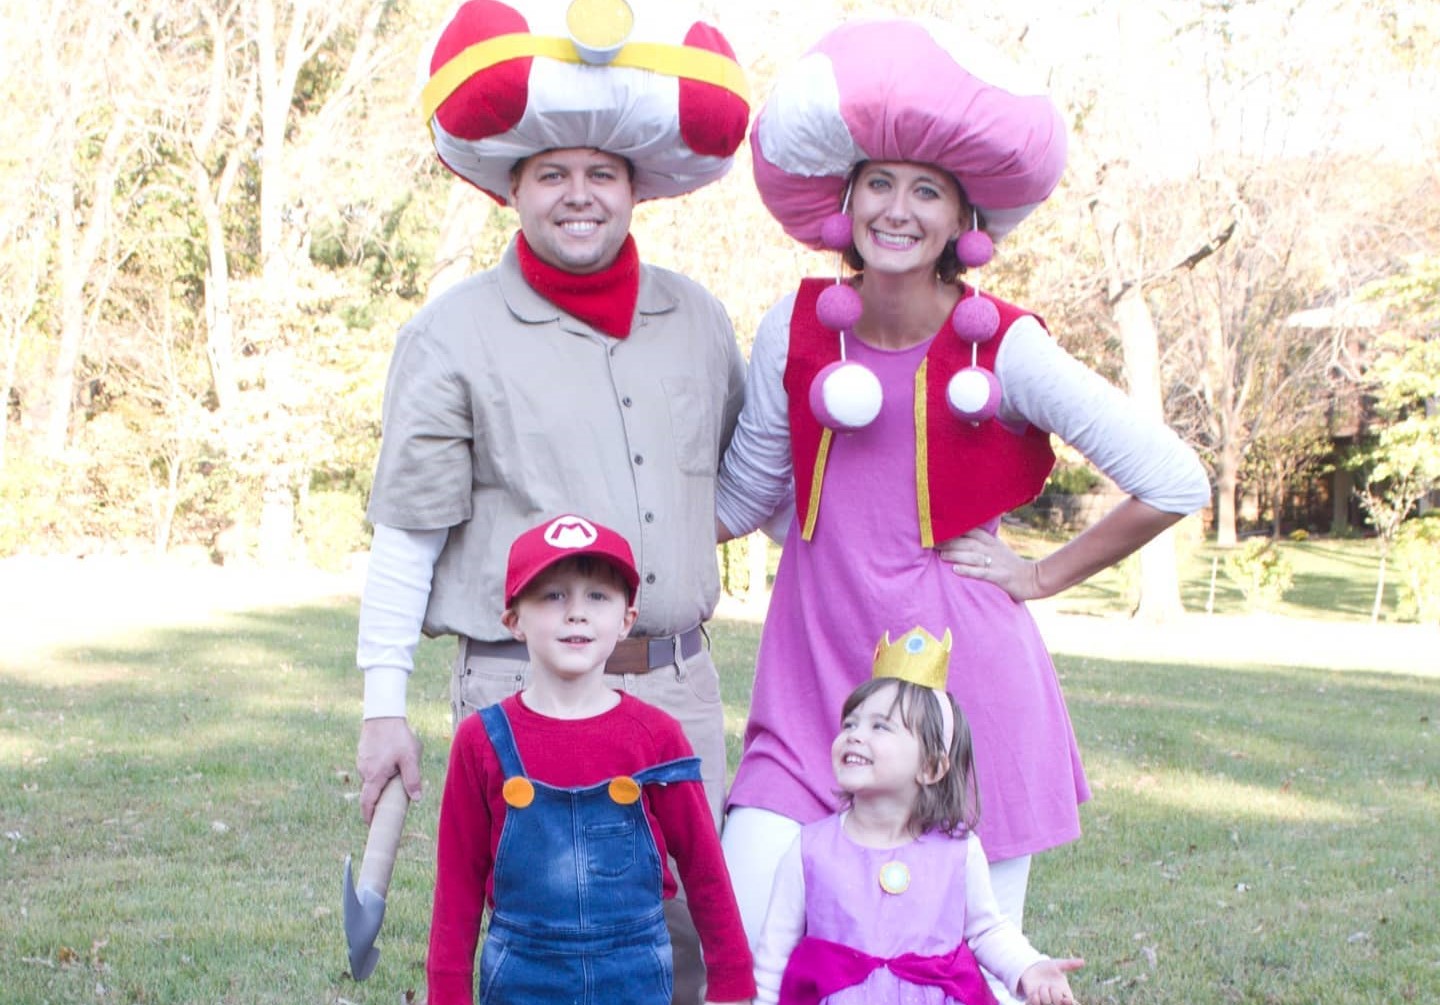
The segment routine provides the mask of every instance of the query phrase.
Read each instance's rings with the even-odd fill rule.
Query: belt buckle
[[[652,665],[652,669],[658,666],[672,666],[680,664],[683,655],[681,634],[669,635],[653,641],[668,641],[671,645],[671,652],[670,657],[664,664],[655,664],[653,658],[648,660]],[[647,645],[647,658],[649,650]]]

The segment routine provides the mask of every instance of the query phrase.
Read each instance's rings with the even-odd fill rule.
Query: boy
[[[700,778],[697,759],[673,717],[607,685],[604,665],[636,620],[635,595],[639,579],[630,547],[620,534],[580,517],[566,514],[519,535],[510,548],[502,623],[529,653],[529,678],[522,691],[465,719],[455,737],[441,805],[437,878],[427,970],[430,1005],[470,1005],[474,1000],[474,960],[484,909],[492,910],[480,962],[481,998],[488,1002],[669,1003],[673,973],[661,898],[674,896],[677,884],[665,865],[667,852],[677,861],[704,950],[710,1002],[749,1001],[754,993],[751,958]]]

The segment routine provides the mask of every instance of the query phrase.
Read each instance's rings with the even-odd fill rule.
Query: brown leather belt
[[[632,637],[619,641],[604,670],[610,674],[645,674],[655,669],[675,665],[678,657],[687,660],[698,654],[703,646],[703,629],[698,625],[691,629],[673,636],[648,637]],[[489,642],[466,639],[466,654],[495,659],[504,659],[525,662],[529,657],[525,644],[519,641]]]

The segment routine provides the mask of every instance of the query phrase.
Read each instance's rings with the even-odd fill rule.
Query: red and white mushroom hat
[[[851,242],[850,220],[844,213],[848,182],[855,167],[866,160],[907,161],[937,165],[953,175],[976,214],[975,226],[957,241],[957,256],[968,269],[990,261],[994,240],[1006,235],[1052,193],[1064,172],[1067,140],[1064,119],[1037,81],[980,40],[949,23],[884,20],[851,22],[833,29],[777,80],[751,131],[754,177],[763,203],[791,237],[813,248],[845,249]],[[842,362],[825,368],[812,388],[811,401],[821,422],[833,429],[859,429],[879,414],[878,380],[843,360],[843,336],[860,318],[860,301],[855,289],[838,282],[822,294],[816,310],[822,323],[842,334]],[[980,422],[994,415],[1001,396],[993,372],[974,365],[955,375],[947,395],[951,409],[963,419]],[[974,346],[998,333],[999,311],[974,288],[958,302],[952,322],[957,336]]]
[[[460,5],[438,35],[429,62],[430,76],[422,94],[423,112],[440,159],[449,169],[505,205],[509,200],[511,166],[548,148],[593,147],[628,159],[633,166],[636,201],[686,194],[720,178],[729,168],[749,122],[749,99],[746,79],[727,40],[717,29],[686,14],[682,3],[653,0],[530,0],[522,8],[494,0],[470,0]]]

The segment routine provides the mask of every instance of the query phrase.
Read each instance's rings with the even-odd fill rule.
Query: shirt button
[[[652,512],[646,512],[644,516],[645,523],[653,523],[655,518],[654,513]]]
[[[632,407],[633,403],[631,397],[626,396],[621,399],[622,405],[627,408]]]
[[[656,580],[656,577],[654,573],[650,573],[646,575],[645,580],[647,584],[654,584]]]
[[[633,459],[636,465],[641,465],[645,462],[642,455],[636,454]]]

